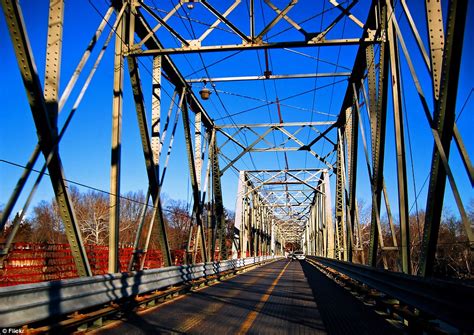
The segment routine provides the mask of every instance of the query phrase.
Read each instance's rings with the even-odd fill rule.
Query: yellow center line
[[[272,292],[288,266],[289,266],[290,262],[288,262],[274,281],[265,293],[261,298],[259,302],[256,306],[254,310],[250,312],[237,333],[238,334],[246,334],[251,327],[256,318],[258,314],[263,308],[266,302],[269,298]]]
[[[188,333],[191,329],[196,327],[208,318],[215,315],[227,302],[227,300],[234,298],[240,294],[240,289],[235,289],[234,291],[227,295],[223,297],[224,301],[211,302],[208,306],[204,308],[197,314],[191,317],[186,319],[186,321],[179,326],[177,330],[183,333]],[[265,275],[265,271],[256,274],[256,276],[248,282],[242,283],[242,287],[250,286],[255,283]],[[205,289],[209,287],[205,287]]]

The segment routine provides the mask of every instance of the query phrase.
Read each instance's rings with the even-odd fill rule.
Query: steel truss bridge
[[[8,29],[37,134],[37,143],[23,172],[4,207],[0,227],[11,226],[2,249],[2,260],[6,257],[42,178],[50,180],[78,275],[86,278],[0,288],[0,326],[19,327],[26,325],[44,331],[74,329],[140,306],[151,306],[170,297],[209,284],[215,285],[189,295],[181,312],[179,302],[159,308],[164,319],[150,319],[145,329],[129,318],[123,329],[140,328],[142,332],[178,331],[196,333],[217,331],[271,333],[277,330],[345,333],[337,318],[352,323],[354,334],[365,329],[346,315],[361,313],[371,330],[437,332],[455,329],[468,333],[474,329],[471,312],[474,296],[472,282],[432,279],[443,207],[449,186],[470,249],[474,248],[473,224],[464,204],[472,193],[474,170],[457,119],[463,43],[472,27],[467,27],[468,1],[426,1],[411,10],[405,1],[322,1],[323,6],[303,1],[235,1],[185,0],[173,1],[113,0],[103,12],[95,2],[83,3],[99,12],[101,20],[64,89],[60,89],[61,64],[68,55],[62,51],[63,29],[68,26],[64,0],[50,0],[44,79],[40,77],[19,1],[2,0],[3,19]],[[108,275],[93,276],[59,150],[62,138],[74,124],[73,119],[111,42],[113,46],[113,95],[100,94],[112,102]],[[119,252],[122,151],[122,123],[125,106],[134,104],[147,180],[145,201],[153,203],[151,220],[145,220],[146,203],[137,229],[127,273],[120,273]],[[192,199],[191,227],[186,252],[186,265],[173,266],[161,196],[167,172],[175,138],[180,135],[186,149],[187,175],[191,183]],[[423,121],[410,131],[430,141],[426,173],[428,177],[420,246],[411,247],[410,205],[420,194],[408,184],[416,178],[407,171],[417,158],[412,155],[407,115],[418,112]],[[260,83],[286,83],[287,98],[256,98],[223,90],[230,84],[245,87]],[[233,174],[237,183],[235,222],[230,248],[226,238],[225,177]],[[308,108],[289,100],[326,87],[333,88],[331,105]],[[144,270],[143,256],[149,250],[152,229],[158,230],[157,238],[164,260],[163,269]],[[302,66],[299,73],[290,73],[295,67],[288,61],[285,73],[277,73],[277,55],[308,58],[321,64],[314,73]],[[398,320],[398,328],[390,326],[343,295],[339,284],[386,313],[386,319]],[[282,260],[288,245],[300,246],[308,257],[302,263]],[[369,221],[362,221],[357,194],[368,189]],[[29,194],[24,187],[42,156],[45,161]],[[247,73],[258,68],[237,57],[256,53],[261,72]],[[181,69],[188,60],[204,68],[185,77]],[[211,76],[211,67],[225,61],[229,75]],[[259,111],[261,107],[278,109],[278,123]],[[239,315],[234,306],[247,303],[236,298],[252,300],[245,315]],[[229,99],[250,98],[255,105],[237,105]],[[419,270],[413,271],[411,264],[413,253],[419,254]],[[340,53],[350,60],[351,66],[339,65]],[[152,77],[148,88],[141,76],[146,70]],[[396,256],[397,268],[390,268],[387,258]],[[331,296],[340,314],[329,312]],[[227,307],[234,318],[220,320]],[[65,318],[68,314],[84,310],[81,317]],[[328,288],[328,297],[318,293],[319,286]],[[202,292],[208,292],[216,301],[205,300]],[[127,102],[126,90],[132,91],[133,101]],[[24,204],[19,204],[20,194],[27,192]],[[325,16],[319,27],[311,22]],[[285,294],[295,300],[291,304],[282,298]],[[304,52],[317,49],[317,58]],[[185,321],[172,319],[185,312]],[[460,182],[469,185],[467,196]],[[304,305],[304,296],[311,297],[309,305]],[[362,235],[363,226],[368,227],[368,235]],[[305,283],[294,288],[294,280]],[[146,99],[151,99],[151,108],[146,107]],[[302,86],[302,94],[292,90]],[[283,109],[297,111],[285,115]],[[212,324],[211,314],[219,315]],[[326,54],[332,61],[322,61]]]

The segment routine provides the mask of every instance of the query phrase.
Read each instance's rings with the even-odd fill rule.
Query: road
[[[217,284],[183,296],[154,308],[141,312],[130,312],[121,320],[94,332],[96,334],[257,334],[397,334],[396,329],[369,308],[305,261],[294,261],[280,260],[252,270]]]

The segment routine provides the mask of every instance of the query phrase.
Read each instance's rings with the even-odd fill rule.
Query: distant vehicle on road
[[[293,258],[299,260],[305,260],[305,253],[304,255],[303,251],[295,251],[293,254]]]

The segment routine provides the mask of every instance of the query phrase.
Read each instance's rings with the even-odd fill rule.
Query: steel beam
[[[467,1],[450,1],[448,8],[448,18],[446,38],[441,71],[441,80],[439,94],[439,100],[435,100],[434,125],[440,137],[446,160],[449,159],[450,145],[452,140],[455,115],[456,101],[464,33],[467,11]],[[434,263],[445,190],[446,180],[446,171],[439,151],[435,145],[433,151],[424,227],[422,251],[420,263],[420,275],[425,276],[432,276]],[[469,236],[470,225],[466,229]],[[434,95],[436,99],[436,86]],[[436,65],[432,65],[433,71]]]
[[[372,135],[375,134],[376,125],[377,101],[377,97],[376,68],[374,48],[373,46],[367,46],[366,51],[367,76],[368,90],[369,94],[366,99],[366,103],[368,103],[367,110],[369,113],[370,126],[371,142],[371,148],[373,149],[376,144],[376,138]],[[366,94],[365,88],[362,83],[364,94]],[[382,43],[380,47],[382,48]],[[379,71],[384,71],[379,69]]]
[[[250,42],[251,40],[243,33],[229,20],[223,15],[218,11],[210,4],[205,0],[201,0],[202,5],[205,7],[213,14],[222,22],[228,26],[236,34],[241,37],[243,41]]]
[[[154,18],[163,26],[176,38],[184,45],[182,46],[188,46],[190,45],[188,41],[186,40],[176,31],[163,19],[159,16],[150,8],[145,4],[141,1],[141,6]]]
[[[127,54],[136,57],[159,55],[188,54],[192,53],[219,52],[229,51],[248,50],[275,49],[305,47],[341,46],[376,44],[381,41],[369,37],[361,39],[357,38],[327,39],[322,39],[306,41],[273,42],[262,42],[230,45],[210,46],[193,46],[177,48],[150,48],[147,50],[132,50]]]
[[[325,257],[331,258],[335,258],[335,246],[334,241],[335,243],[334,224],[332,219],[333,217],[332,211],[331,196],[331,192],[329,178],[329,174],[326,170],[323,174],[323,184],[325,196],[324,197],[324,219],[325,223],[326,231],[325,239],[326,241]]]
[[[102,34],[105,27],[109,22],[110,18],[114,11],[114,7],[110,6],[103,18],[96,31],[92,37],[89,43],[84,52],[82,57],[62,94],[60,99],[58,108],[60,112],[68,99],[82,71],[94,49],[99,39]],[[123,6],[123,9],[118,12],[117,17],[117,21],[121,16],[126,6]],[[117,24],[115,22],[114,26]],[[111,29],[115,29],[114,27]]]
[[[161,56],[157,56],[153,58],[152,79],[152,107],[151,130],[151,148],[152,150],[154,163],[157,169],[158,176],[160,171],[159,167],[160,161],[162,141],[161,140],[161,68],[162,70],[161,61]],[[128,63],[132,62],[129,58]]]
[[[269,23],[268,23],[255,39],[258,41],[263,39],[263,38],[280,20],[297,4],[298,0],[291,0],[284,10],[280,11],[276,17]],[[265,0],[266,3],[268,3],[268,0]]]
[[[407,5],[405,0],[401,0],[401,4],[404,12],[408,21],[410,28],[417,42],[417,45],[422,55],[428,70],[429,71],[431,71],[430,62],[424,45],[422,41],[419,33],[417,28],[410,11]],[[441,29],[445,29],[442,27],[441,25]]]
[[[182,116],[185,140],[190,174],[191,182],[193,193],[193,216],[195,217],[196,223],[199,228],[199,236],[195,238],[200,238],[201,249],[201,253],[203,261],[207,262],[207,255],[205,237],[204,230],[202,226],[202,209],[196,171],[195,161],[192,143],[190,125],[190,121],[188,111],[188,102],[190,97],[187,91],[183,90],[182,94],[184,97],[184,101],[182,107]]]
[[[344,207],[345,179],[343,165],[344,167],[344,158],[343,141],[342,132],[338,128],[337,151],[336,176],[335,213],[336,220],[335,243],[336,241],[335,250],[335,257],[340,260],[347,260],[345,255],[347,251],[345,240],[346,242],[345,230]]]
[[[120,213],[120,187],[121,165],[121,142],[122,120],[124,62],[123,54],[124,48],[124,41],[126,37],[126,15],[124,15],[117,27],[115,33],[114,75],[112,116],[111,164],[110,181],[110,203],[109,226],[109,252],[108,269],[109,273],[115,273],[119,272],[119,247]]]
[[[62,42],[64,15],[64,0],[50,0],[49,13],[48,30],[46,54],[46,59],[44,89],[44,94],[45,102],[48,113],[53,134],[56,138],[58,134],[57,124],[58,112],[58,100],[59,82],[60,78]]]
[[[453,173],[449,165],[448,156],[445,152],[440,135],[436,128],[423,92],[420,85],[410,57],[402,36],[399,30],[396,19],[393,17],[392,19],[397,31],[398,38],[400,39],[400,44],[403,50],[421,102],[434,139],[435,146],[438,152],[442,163],[447,175],[456,203],[460,213],[461,219],[467,234],[468,239],[471,245],[474,245],[474,235],[458,189],[454,177]],[[456,125],[453,129],[456,142],[462,139],[457,138]],[[467,163],[465,155],[467,153],[461,151],[461,155],[464,163]]]
[[[359,104],[358,100],[360,84],[358,88],[353,82],[353,90],[355,106],[352,107],[352,113],[348,116],[350,119],[350,123],[346,127],[346,128],[350,127],[350,136],[347,140],[350,146],[348,144],[348,152],[349,156],[348,160],[349,198],[348,204],[350,220],[350,225],[351,241],[354,237],[354,234],[356,222],[356,197],[357,175],[358,142],[359,134],[358,115],[356,110],[359,108]],[[352,253],[353,243],[348,243],[348,260],[352,262]]]
[[[92,38],[80,61],[62,94],[59,102],[58,113],[60,113],[86,62],[95,45],[98,38],[101,34],[107,21],[115,8],[110,7]],[[34,149],[28,162],[13,192],[3,210],[0,225],[0,230],[2,230],[12,211],[24,186],[26,183],[38,158],[41,153],[41,149],[38,143]],[[61,130],[56,139],[52,150],[58,146],[74,114],[77,109],[92,78],[99,64],[111,38],[110,33],[101,50],[93,67],[89,74],[87,79],[66,120]],[[52,158],[53,152],[50,152],[40,174],[43,174]],[[121,17],[125,6],[118,15],[117,20]],[[35,183],[39,183],[39,180],[43,177],[39,177]],[[35,192],[32,190],[29,197]],[[116,22],[112,29],[115,30]],[[25,202],[24,208],[28,207]]]
[[[288,16],[284,14],[283,17],[288,23],[301,33],[306,37],[307,37],[311,36],[297,23]],[[271,2],[269,0],[265,0],[265,3],[271,8],[279,15],[283,12]]]
[[[216,216],[218,238],[220,243],[219,247],[220,255],[221,260],[227,259],[226,231],[226,224],[224,208],[224,203],[222,199],[221,172],[220,173],[219,162],[218,148],[215,133],[214,133],[213,137],[212,149],[209,153],[213,156],[211,157],[212,169],[212,179],[214,198],[215,218]]]
[[[439,99],[441,80],[441,75],[443,59],[443,52],[445,45],[444,29],[441,2],[436,0],[425,0],[426,13],[427,33],[430,45],[431,74],[432,76],[433,93],[435,100]]]
[[[330,121],[314,121],[312,122],[296,122],[274,123],[270,123],[248,124],[233,124],[219,125],[214,128],[218,129],[239,128],[266,128],[289,127],[299,127],[322,126],[331,126],[336,122]]]
[[[404,136],[404,128],[402,104],[402,90],[400,82],[400,70],[397,39],[393,22],[389,18],[388,27],[388,36],[390,60],[390,66],[392,90],[392,100],[394,117],[395,137],[397,160],[397,173],[398,195],[400,234],[400,251],[402,270],[404,273],[411,274],[410,251],[410,244],[409,221],[408,204],[407,183],[406,164]],[[394,14],[391,12],[390,17]]]
[[[355,84],[357,89],[360,85],[361,81],[365,74],[365,70],[367,66],[366,61],[366,49],[367,45],[363,44],[360,44],[356,57],[351,75],[348,84],[341,108],[338,120],[338,125],[341,126],[345,124],[346,120],[346,112],[347,108],[351,107],[353,103],[353,88],[352,84]],[[363,40],[371,35],[368,30],[373,31],[377,29],[376,22],[376,17],[375,17],[377,1],[373,0],[369,10],[369,13],[364,28],[363,37],[359,40]],[[375,39],[375,37],[370,37],[370,39]]]
[[[227,77],[205,78],[187,79],[186,81],[189,83],[194,83],[209,82],[213,83],[220,82],[228,82],[245,81],[264,80],[287,79],[300,79],[317,78],[324,77],[322,78],[331,77],[346,77],[350,76],[350,72],[335,72],[333,73],[317,73],[299,74],[277,75],[261,76],[249,76]]]
[[[156,31],[162,27],[162,23],[158,23],[146,36],[141,38],[140,42],[136,44],[134,44],[132,48],[135,49],[141,48],[143,44],[145,44],[146,41],[153,36]],[[166,22],[181,8],[182,4],[181,2],[178,2],[166,15],[162,20]]]
[[[189,101],[191,110],[195,112],[200,111],[202,114],[202,121],[204,126],[208,129],[212,129],[214,123],[204,109],[199,100],[192,91],[184,78],[172,60],[169,56],[162,56],[162,68],[170,82],[175,86],[177,91],[181,93],[184,88],[189,88],[188,93],[191,101]],[[142,39],[148,36],[148,34],[153,33],[153,31],[139,10],[136,15],[135,30],[137,35]],[[157,37],[154,34],[145,41],[145,46],[150,49],[164,49]]]
[[[217,18],[217,19],[200,37],[196,40],[190,41],[193,43],[201,44],[204,39],[210,34],[211,34],[218,25],[222,22],[220,18]],[[222,15],[223,18],[227,18],[228,15],[240,4],[241,0],[235,0],[234,2]]]
[[[153,223],[156,221],[158,225],[158,240],[163,256],[165,266],[172,266],[172,261],[167,238],[166,227],[163,216],[160,198],[160,190],[159,173],[155,161],[152,144],[149,135],[143,94],[137,60],[129,56],[127,60],[130,77],[130,82],[132,87],[138,123],[147,173],[150,192],[154,206],[154,214]],[[149,234],[154,226],[150,223]],[[144,250],[148,249],[148,245],[145,245]]]
[[[377,263],[377,253],[380,236],[379,235],[380,215],[381,202],[383,186],[383,175],[385,151],[386,117],[387,110],[388,76],[389,55],[388,48],[388,42],[380,43],[379,62],[379,70],[375,108],[372,112],[371,117],[372,132],[371,136],[372,140],[372,203],[370,233],[369,248],[368,265],[375,267]],[[386,34],[387,24],[387,9],[385,5],[379,8],[380,16],[380,34]],[[369,80],[369,96],[372,97],[376,89],[375,84],[372,80]]]
[[[340,128],[346,125],[347,111],[353,105],[354,95],[354,85],[357,92],[361,84],[361,79],[364,77],[367,66],[366,61],[366,44],[361,43],[359,47],[346,91],[341,107],[337,123],[339,128],[338,131],[337,157],[336,186],[336,241],[340,244],[335,247],[340,249],[336,256],[348,259],[347,246],[351,241],[345,241],[345,229],[343,230],[345,223],[343,215],[344,209],[345,186],[343,171],[344,165],[340,162],[344,157],[344,151],[342,147],[343,139]],[[379,40],[370,32],[377,30],[376,9],[377,1],[372,1],[361,40],[368,39]],[[344,244],[344,254],[341,253],[341,245]],[[341,234],[344,234],[344,239],[342,238]]]
[[[453,134],[455,141],[456,145],[461,156],[464,167],[469,178],[472,186],[474,187],[474,170],[465,146],[458,128],[455,122],[453,130]]]
[[[48,169],[53,188],[55,193],[61,218],[65,226],[67,236],[79,276],[89,276],[92,274],[87,257],[73,207],[70,197],[59,154],[55,141],[56,139],[53,129],[56,128],[56,124],[52,125],[53,120],[50,120],[44,97],[26,30],[21,10],[17,1],[13,0],[5,0],[1,2],[5,19],[7,24],[21,74],[37,131],[38,140],[41,145],[41,150],[46,158],[52,153],[51,159],[48,165]]]

